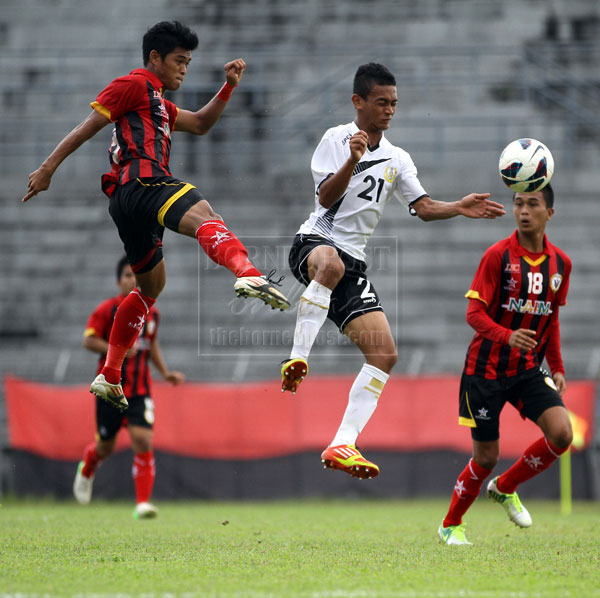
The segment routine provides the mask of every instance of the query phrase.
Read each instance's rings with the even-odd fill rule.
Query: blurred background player
[[[63,160],[110,123],[115,124],[110,151],[111,171],[102,176],[102,189],[110,199],[110,213],[117,227],[135,276],[137,286],[122,302],[117,312],[111,334],[105,365],[90,387],[90,391],[119,408],[126,409],[127,403],[120,381],[121,367],[127,351],[132,347],[147,315],[165,285],[166,275],[162,249],[164,227],[196,239],[211,259],[231,270],[237,278],[234,288],[239,296],[259,298],[273,308],[288,309],[289,302],[249,260],[247,250],[193,185],[174,178],[169,169],[171,131],[183,131],[199,135],[207,133],[220,117],[235,87],[239,84],[246,65],[241,58],[225,64],[226,81],[219,92],[202,108],[195,112],[180,109],[162,96],[165,90],[176,91],[182,84],[198,40],[195,33],[181,23],[163,21],[150,28],[143,37],[143,59],[145,68],[137,69],[109,84],[91,104],[93,112],[63,139],[38,169],[29,175],[28,191],[21,201],[27,201],[41,191],[48,189],[54,173]]]
[[[129,406],[123,413],[97,397],[96,408],[97,439],[85,448],[83,459],[79,464],[73,487],[74,496],[80,504],[88,504],[91,500],[94,475],[100,463],[113,453],[118,432],[122,426],[127,426],[134,455],[132,472],[136,497],[135,518],[148,518],[157,516],[157,508],[149,502],[155,478],[155,463],[152,445],[154,416],[149,360],[164,378],[175,386],[185,381],[184,373],[167,369],[157,337],[159,318],[159,312],[155,307],[151,307],[134,346],[128,351],[122,367],[122,382],[124,390],[129,398]],[[102,369],[105,361],[111,329],[117,308],[135,288],[135,277],[125,255],[117,264],[117,284],[122,293],[101,303],[89,317],[84,335],[84,348],[100,355],[98,371]]]
[[[308,372],[308,354],[327,316],[353,341],[367,358],[350,391],[348,405],[339,429],[332,442],[322,455],[322,460],[328,468],[340,469],[358,478],[372,478],[380,472],[378,466],[364,458],[355,445],[356,439],[372,415],[397,358],[397,352],[389,324],[375,289],[367,278],[364,249],[383,212],[384,207],[393,197],[424,221],[447,219],[460,215],[472,218],[495,218],[506,213],[501,205],[489,200],[489,194],[471,194],[454,203],[432,200],[419,182],[415,165],[407,152],[391,144],[384,135],[396,110],[397,94],[395,77],[385,66],[375,63],[359,66],[354,79],[352,100],[356,113],[355,121],[327,130],[312,157],[311,167],[315,185],[315,209],[298,231],[290,252],[289,263],[294,276],[307,287],[299,301],[293,347],[289,359],[282,363],[282,391],[295,391]]]
[[[487,496],[502,505],[511,521],[522,528],[531,526],[532,520],[527,510],[521,503],[516,490],[519,485],[546,470],[572,443],[572,430],[569,416],[562,400],[566,387],[560,342],[559,307],[566,304],[572,262],[564,252],[549,242],[545,234],[546,225],[554,213],[554,192],[548,184],[540,191],[533,193],[515,193],[512,206],[518,229],[509,237],[493,245],[485,252],[466,297],[470,300],[466,319],[476,332],[468,349],[461,381],[459,405],[459,423],[471,428],[474,455],[457,479],[448,512],[438,531],[439,538],[447,544],[461,545],[468,544],[462,517],[477,497],[483,483],[497,464],[500,452],[499,418],[506,401],[518,409],[522,417],[535,422],[545,434],[526,449],[520,459],[504,473],[490,481],[487,487]],[[545,357],[552,376],[540,367]]]

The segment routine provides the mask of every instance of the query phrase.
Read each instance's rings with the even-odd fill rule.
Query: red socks
[[[145,319],[150,309],[155,304],[155,299],[142,295],[138,289],[134,289],[123,301],[117,310],[111,331],[106,359],[102,372],[109,383],[118,384],[121,378],[121,369],[126,353],[133,345],[143,327]]]
[[[222,221],[214,220],[203,222],[196,232],[196,237],[199,243],[208,256],[218,264],[226,267],[235,274],[236,277],[253,276],[261,276],[261,272],[249,261],[247,250],[240,240],[228,229]]]
[[[151,450],[146,452],[135,454],[133,463],[132,472],[135,487],[136,503],[148,502],[152,493],[155,477],[155,467],[154,452]],[[84,464],[81,472],[83,476],[89,478],[93,476],[102,460],[98,455],[96,448],[96,443],[90,443],[85,449],[83,458]]]
[[[84,464],[81,473],[84,477],[88,478],[92,477],[95,473],[99,464],[102,460],[99,456],[96,449],[96,443],[94,442],[88,445],[85,449],[83,458]]]
[[[462,517],[478,496],[485,478],[492,472],[480,466],[471,459],[466,467],[459,476],[456,483],[448,512],[443,522],[443,526],[458,525],[462,524]]]
[[[500,492],[511,495],[521,483],[527,481],[548,468],[559,456],[569,448],[560,449],[551,444],[546,438],[542,437],[525,450],[521,458],[504,473],[497,478],[496,484]],[[491,471],[479,466],[471,459],[468,465],[459,476],[456,483],[448,512],[443,522],[443,527],[462,524],[462,517],[477,497],[484,481]]]
[[[526,449],[520,459],[513,464],[507,471],[498,477],[496,484],[499,491],[508,494],[515,492],[518,485],[532,478],[546,469],[562,454],[569,448],[560,449],[554,446],[544,437],[536,441]]]
[[[151,496],[155,478],[155,467],[154,452],[151,450],[144,453],[135,454],[133,463],[132,472],[135,487],[136,499],[136,503],[144,502],[148,502]]]

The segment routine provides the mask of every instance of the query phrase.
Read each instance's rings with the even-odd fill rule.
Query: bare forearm
[[[425,197],[414,204],[414,208],[419,218],[425,221],[441,220],[453,218],[461,214],[459,202],[444,202]]]
[[[334,174],[323,182],[319,188],[319,201],[320,205],[327,209],[334,205],[346,191],[351,179],[353,171],[357,162],[350,157],[343,166]]]
[[[26,202],[41,191],[48,189],[50,185],[53,174],[61,163],[67,157],[110,122],[106,117],[93,110],[89,116],[69,133],[68,133],[38,169],[29,175],[29,182],[27,192],[21,200]]]
[[[77,125],[71,132],[66,135],[41,165],[49,174],[53,174],[65,158],[75,151],[85,142],[91,138],[110,121],[101,116],[102,120],[98,120],[95,110],[88,118]]]
[[[415,203],[413,207],[419,217],[425,221],[449,219],[459,215],[470,218],[477,219],[481,218],[492,219],[503,216],[505,213],[503,206],[489,199],[489,193],[471,193],[458,201],[452,202],[444,202],[431,199],[429,196],[424,196]]]
[[[199,110],[193,113],[194,121],[194,129],[192,132],[198,135],[204,135],[210,130],[219,119],[228,103],[215,96],[211,99],[209,103]]]

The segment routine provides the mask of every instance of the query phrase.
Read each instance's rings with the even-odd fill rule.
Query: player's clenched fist
[[[225,64],[224,68],[226,75],[227,83],[232,86],[237,86],[241,79],[243,72],[246,67],[246,64],[244,60],[240,58],[232,61]]]
[[[366,132],[361,129],[350,138],[349,144],[350,150],[352,156],[357,162],[361,159],[365,152],[367,148],[368,142],[368,136]]]

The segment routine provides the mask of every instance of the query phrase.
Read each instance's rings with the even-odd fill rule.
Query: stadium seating
[[[553,151],[557,165],[557,216],[549,230],[552,239],[572,256],[575,266],[568,307],[561,314],[564,354],[570,376],[581,377],[598,375],[600,328],[595,314],[600,298],[598,255],[600,120],[597,115],[600,45],[580,21],[591,10],[587,2],[560,3],[557,27],[543,3],[485,0],[280,1],[138,0],[90,3],[5,0],[0,18],[0,140],[3,212],[0,228],[2,291],[0,298],[0,371],[46,381],[81,382],[91,377],[95,358],[81,349],[81,335],[87,315],[100,300],[115,292],[112,267],[122,250],[99,187],[99,177],[107,165],[108,129],[83,147],[61,167],[50,190],[24,207],[18,203],[28,176],[67,131],[88,114],[88,103],[111,78],[141,65],[140,39],[147,26],[159,20],[179,18],[196,29],[201,40],[184,87],[172,99],[190,109],[207,100],[220,86],[223,62],[239,55],[247,60],[249,67],[222,120],[205,139],[175,135],[172,159],[174,173],[195,183],[257,255],[260,267],[276,267],[288,275],[283,287],[297,298],[299,291],[286,267],[285,248],[313,205],[310,154],[326,128],[353,118],[349,92],[357,65],[372,59],[386,64],[398,75],[399,109],[388,138],[412,153],[425,187],[435,199],[452,200],[474,190],[489,190],[508,206],[511,198],[495,173],[498,154],[507,141],[526,135],[542,138]],[[464,319],[464,293],[485,247],[513,230],[511,214],[501,221],[423,223],[390,205],[372,241],[374,258],[384,256],[383,262],[371,265],[371,277],[384,302],[397,337],[400,356],[399,373],[459,372],[470,333]],[[231,274],[208,266],[192,240],[165,234],[168,285],[158,305],[163,315],[160,335],[168,362],[198,381],[277,377],[277,363],[288,353],[294,313],[277,314],[233,299]],[[313,372],[354,372],[362,358],[328,323]],[[235,339],[240,329],[265,341],[251,347]]]

